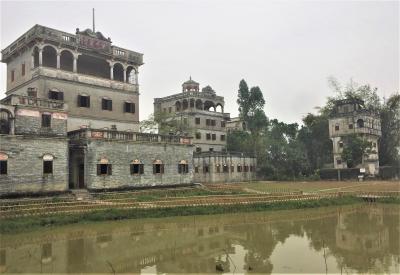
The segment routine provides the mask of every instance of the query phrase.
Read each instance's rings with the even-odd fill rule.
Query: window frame
[[[133,102],[125,101],[124,104],[124,112],[126,113],[130,113],[134,114],[136,110],[135,111],[136,107],[135,109],[135,103]],[[129,109],[128,107],[129,105]]]
[[[111,111],[112,111],[112,99],[108,98],[104,98],[104,96],[101,101],[101,106],[102,110]]]
[[[8,159],[4,160],[0,160],[0,175],[8,175]]]
[[[90,96],[88,95],[78,95],[77,99],[78,103],[78,107],[85,108],[90,108]],[[85,101],[81,101],[84,99],[85,99]],[[81,104],[84,102],[86,104]]]
[[[47,160],[43,159],[43,175],[52,175],[54,173],[53,160]]]
[[[50,113],[42,113],[41,116],[41,128],[47,128],[45,129],[51,128],[52,124],[52,114]]]

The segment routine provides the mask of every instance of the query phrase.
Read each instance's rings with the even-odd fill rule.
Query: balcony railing
[[[192,145],[192,137],[177,136],[169,135],[164,135],[144,133],[133,132],[112,130],[104,129],[98,129],[84,128],[68,132],[68,137],[72,140],[98,139],[103,140],[119,140],[139,142],[158,143],[183,144]]]
[[[254,155],[250,153],[237,152],[227,151],[207,151],[203,152],[194,152],[194,157],[242,157],[242,158],[246,157],[250,158],[254,158]]]
[[[65,107],[64,101],[45,99],[41,98],[31,97],[19,95],[9,95],[0,102],[7,105],[13,105],[26,106],[42,108],[53,109],[63,110]]]

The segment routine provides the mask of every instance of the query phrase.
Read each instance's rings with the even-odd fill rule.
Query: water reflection
[[[0,249],[0,272],[59,273],[93,272],[168,273],[216,273],[216,265],[221,273],[252,273],[331,272],[339,273],[356,272],[362,273],[399,272],[400,247],[399,206],[365,205],[347,207],[256,213],[135,220],[69,226],[15,235],[2,235]]]

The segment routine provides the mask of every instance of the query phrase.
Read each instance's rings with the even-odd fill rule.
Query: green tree
[[[357,135],[353,134],[354,135],[350,135],[343,138],[344,142],[343,143],[343,150],[341,155],[343,160],[347,163],[347,167],[351,168],[357,166],[357,165],[362,163],[362,159],[364,155],[368,153],[371,149],[371,143],[361,138]]]
[[[194,130],[188,122],[182,117],[173,113],[157,112],[158,113],[151,114],[148,119],[140,122],[140,126],[141,132],[149,132],[153,133],[157,132],[161,134],[187,135],[193,135]]]

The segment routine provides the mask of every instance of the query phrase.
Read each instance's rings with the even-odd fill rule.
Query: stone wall
[[[15,114],[15,134],[19,135],[22,134],[35,135],[58,136],[66,136],[67,130],[67,113],[60,111],[53,111],[40,109],[26,108],[17,107]],[[42,114],[51,114],[51,127],[42,127]]]
[[[66,138],[52,138],[28,137],[8,135],[0,135],[0,152],[8,156],[7,165],[7,175],[0,175],[0,193],[15,193],[52,191],[64,191],[68,189],[68,142]],[[43,174],[43,156],[47,154],[54,156],[53,165],[53,174]]]
[[[251,157],[229,155],[229,153],[224,154],[222,153],[218,153],[212,154],[202,154],[195,156],[193,160],[194,164],[194,171],[195,169],[194,178],[195,182],[207,183],[224,182],[236,182],[256,180],[256,159]],[[208,172],[205,172],[204,167],[208,165]],[[240,165],[241,172],[237,171]],[[247,168],[247,173],[245,170],[245,166],[249,167]],[[224,170],[224,166],[226,167]]]
[[[152,186],[175,185],[184,185],[193,183],[193,146],[189,145],[161,144],[120,141],[91,140],[87,141],[81,141],[77,143],[85,146],[84,161],[85,187],[92,189],[122,188]],[[112,166],[112,175],[97,175],[97,166],[102,159],[106,159]],[[144,173],[141,175],[131,175],[130,166],[133,160],[138,160],[144,164]],[[164,174],[153,174],[153,161],[160,160],[164,163]],[[189,165],[189,174],[178,174],[178,164],[181,160],[185,160]],[[69,184],[72,186],[77,186],[75,175],[71,175],[72,182]],[[77,173],[75,168],[73,168],[72,174]],[[75,156],[71,155],[72,159]]]

